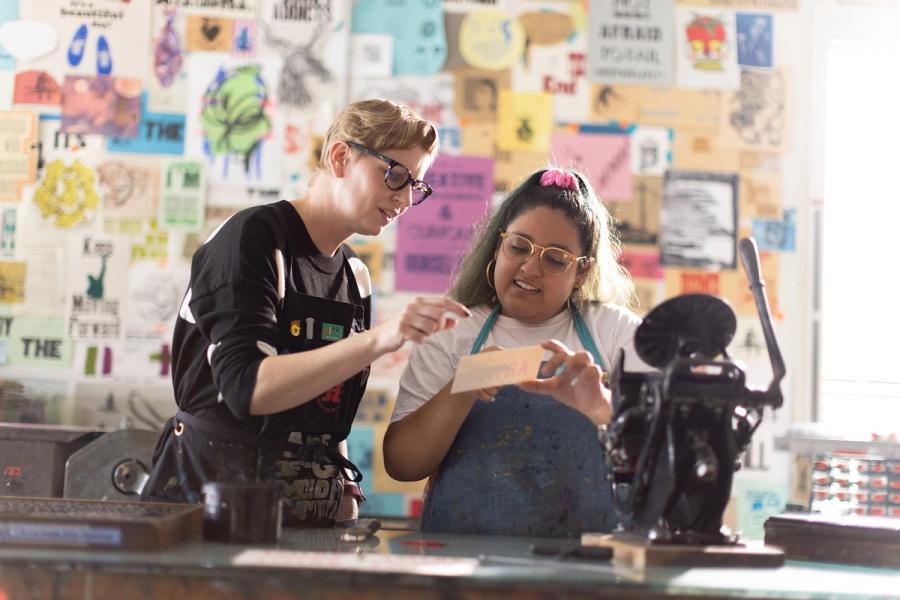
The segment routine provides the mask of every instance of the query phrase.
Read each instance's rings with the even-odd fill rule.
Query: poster
[[[258,23],[257,58],[268,56],[278,59],[277,77],[269,82],[273,96],[284,106],[318,111],[322,105],[344,106],[346,82],[348,75],[350,0],[262,0]],[[255,14],[248,18],[256,18]]]
[[[742,69],[740,76],[740,87],[737,91],[724,95],[722,103],[722,118],[720,134],[723,145],[750,150],[781,152],[787,149],[787,138],[789,118],[789,106],[787,72],[780,68],[769,71]]]
[[[126,238],[86,234],[70,238],[67,279],[67,311],[66,334],[75,339],[83,340],[116,339],[122,336],[122,323],[127,287],[130,244]]]
[[[104,219],[134,219],[147,220],[156,216],[158,202],[160,169],[158,165],[146,160],[142,161],[111,159],[100,162],[96,168],[98,186]]]
[[[550,147],[550,139],[553,123],[553,96],[545,93],[529,93],[501,90],[499,101],[498,136],[498,150],[519,150],[535,152],[546,152]]]
[[[206,194],[204,167],[203,162],[173,159],[163,165],[158,223],[162,229],[167,229],[199,232],[203,227],[205,211],[205,192]]]
[[[734,174],[676,171],[668,171],[664,177],[660,224],[661,265],[669,267],[710,267],[733,269],[736,265],[738,176]]]
[[[456,114],[468,127],[471,123],[490,122],[496,122],[500,89],[510,89],[510,79],[508,71],[490,71],[467,68],[462,68],[454,72],[455,81],[454,108]]]
[[[64,75],[95,76],[112,76],[144,80],[151,62],[148,43],[135,43],[135,32],[146,32],[151,18],[151,5],[156,0],[132,0],[128,2],[109,2],[105,0],[42,0],[34,2],[22,2],[20,8],[21,18],[49,23],[55,29],[58,41],[53,52],[45,56],[18,65],[20,70],[35,70],[47,73],[60,84]]]
[[[368,0],[364,2],[354,2],[351,20],[354,33],[373,34],[390,34],[394,37],[393,70],[394,75],[409,75],[426,76],[438,73],[442,68],[447,56],[447,44],[444,25],[444,17],[440,2],[423,2],[415,0]]]
[[[61,129],[67,133],[98,134],[123,138],[131,138],[137,135],[141,112],[141,80],[102,76],[73,76],[67,75],[63,84],[61,118]]]
[[[37,149],[38,131],[37,115],[29,111],[0,111],[0,172],[0,202],[18,201],[21,197],[24,185],[35,181],[36,175],[38,153]]]
[[[190,158],[206,160],[208,181],[216,183],[276,187],[280,185],[280,157],[283,145],[280,111],[276,110],[275,89],[279,71],[279,61],[273,58],[259,59],[243,59],[220,53],[194,53],[190,58],[188,112],[185,155]],[[231,124],[240,119],[244,127],[234,128]]]
[[[426,175],[425,181],[439,192],[422,204],[412,208],[399,220],[395,266],[396,279],[395,289],[402,290],[443,293],[448,290],[451,276],[468,244],[476,223],[486,214],[493,186],[493,162],[489,158],[441,155]]]
[[[738,64],[743,67],[768,68],[773,67],[773,39],[774,35],[773,28],[774,21],[772,14],[758,13],[740,13],[736,13],[736,24],[738,48]]]
[[[673,133],[671,129],[639,126],[631,132],[630,148],[631,152],[631,167],[633,175],[653,175],[660,176],[671,167],[672,159],[672,143]]]
[[[630,140],[628,135],[616,135],[585,133],[556,133],[552,136],[551,149],[551,159],[553,163],[563,167],[573,167],[586,175],[595,191],[603,201],[626,200],[632,197],[632,178],[630,162]]]
[[[594,0],[590,5],[590,19],[588,33],[588,77],[592,82],[667,86],[671,85],[673,65],[672,55],[673,39],[674,0],[658,0],[642,2],[623,2],[616,0]]]
[[[682,88],[705,89],[738,89],[740,74],[737,58],[737,44],[734,13],[726,10],[709,9],[690,6],[678,6],[676,12],[676,51],[677,85]]]
[[[553,99],[553,115],[558,122],[579,122],[587,119],[589,111],[591,88],[585,75],[588,56],[586,37],[583,33],[574,33],[565,40],[552,45],[542,45],[530,42],[523,60],[517,61],[512,68],[512,88],[519,92],[544,93],[551,94]],[[559,13],[546,12],[542,13],[525,13],[547,15],[551,21],[552,16]]]
[[[522,55],[526,42],[525,30],[521,23],[506,11],[493,9],[471,11],[466,14],[460,24],[458,41],[460,55],[471,67],[487,70],[503,70],[511,67]]]

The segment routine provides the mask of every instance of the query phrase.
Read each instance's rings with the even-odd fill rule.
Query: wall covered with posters
[[[4,142],[0,147],[0,421],[157,428],[174,412],[169,366],[172,329],[195,248],[224,218],[242,207],[296,196],[304,190],[326,126],[347,101],[378,96],[406,103],[440,127],[442,154],[426,178],[437,192],[379,237],[352,240],[374,275],[376,320],[391,315],[417,293],[443,293],[474,225],[517,180],[547,163],[583,169],[618,220],[625,262],[637,285],[641,314],[667,297],[688,292],[709,292],[728,298],[740,318],[731,353],[747,363],[751,383],[763,387],[771,377],[755,310],[734,250],[738,237],[755,235],[785,355],[793,373],[806,366],[806,249],[801,243],[808,203],[807,167],[809,49],[813,4],[810,0],[316,0],[40,0],[3,3],[0,13],[0,120]],[[363,467],[371,514],[415,514],[423,485],[394,483],[384,472],[379,449],[409,347],[377,360],[350,442],[352,458]],[[806,394],[806,379],[790,375],[785,384],[789,404],[758,432],[740,483],[746,497],[785,498],[787,459],[772,452],[772,434],[791,420],[791,399]]]

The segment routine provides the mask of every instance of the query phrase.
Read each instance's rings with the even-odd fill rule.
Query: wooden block
[[[782,547],[788,558],[798,560],[810,560],[883,567],[900,568],[900,519],[884,517],[849,515],[838,517],[828,517],[816,514],[786,514],[771,516],[764,524],[766,543]]]
[[[726,546],[697,546],[678,544],[651,544],[645,540],[624,534],[584,533],[582,537],[582,544],[587,545],[611,547],[613,551],[613,564],[635,569],[644,569],[650,567],[778,567],[784,564],[784,554],[780,549],[769,546],[750,546],[746,545]]]

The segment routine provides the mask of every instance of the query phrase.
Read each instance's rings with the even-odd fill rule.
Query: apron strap
[[[576,332],[582,345],[592,356],[595,363],[606,372],[607,368],[597,347],[591,334],[575,304],[570,302],[570,306]],[[482,327],[471,349],[470,354],[476,354],[482,349],[487,337],[496,321],[500,313],[501,306],[498,304],[491,312]]]
[[[579,310],[573,302],[569,302],[573,317],[576,332],[584,348],[590,352],[595,362],[603,371],[608,370],[595,343],[593,338],[582,317]]]

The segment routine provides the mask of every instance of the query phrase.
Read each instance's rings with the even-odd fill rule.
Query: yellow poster
[[[489,70],[501,70],[510,68],[520,57],[525,47],[526,36],[523,24],[505,11],[492,9],[472,11],[465,16],[460,25],[459,36],[459,51],[464,60],[473,67]]]
[[[20,304],[24,302],[25,292],[26,263],[17,261],[0,261],[0,304]]]
[[[191,51],[228,52],[232,50],[234,31],[234,22],[230,19],[189,15],[187,19],[186,32],[186,50]]]
[[[43,179],[35,190],[33,199],[43,218],[53,217],[55,226],[62,229],[69,229],[83,222],[93,220],[99,201],[99,196],[95,188],[95,174],[93,169],[76,160],[70,165],[66,165],[62,160],[55,160],[47,165]]]
[[[502,150],[541,152],[548,152],[550,144],[550,136],[552,128],[553,98],[551,94],[539,93],[522,93],[501,89],[498,124],[498,148]]]

